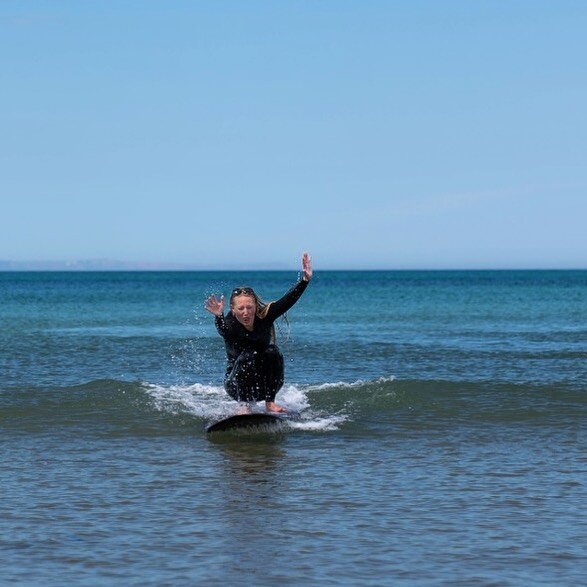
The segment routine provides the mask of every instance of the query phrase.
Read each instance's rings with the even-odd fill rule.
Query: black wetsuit
[[[226,390],[231,397],[238,401],[273,401],[284,381],[284,366],[283,357],[276,345],[272,343],[272,328],[274,321],[292,307],[306,289],[308,282],[301,280],[279,300],[270,303],[266,316],[262,318],[255,316],[252,331],[248,331],[231,312],[224,316],[217,316],[215,321],[218,332],[224,338],[228,361],[224,384]]]

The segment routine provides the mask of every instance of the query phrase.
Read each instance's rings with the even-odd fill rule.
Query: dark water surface
[[[277,585],[580,585],[587,575],[587,442],[587,272],[581,271],[464,272],[320,272],[290,314],[291,334],[280,346],[286,358],[286,384],[277,399],[302,417],[276,431],[205,436],[203,426],[235,408],[220,386],[225,363],[223,345],[202,305],[205,295],[247,283],[255,287],[265,299],[275,299],[295,281],[294,273],[0,273],[0,429],[1,463],[0,537],[1,583],[29,585]]]

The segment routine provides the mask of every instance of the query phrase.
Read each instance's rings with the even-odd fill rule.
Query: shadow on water
[[[253,481],[258,477],[260,478],[271,474],[285,454],[282,445],[285,439],[285,434],[278,432],[269,433],[257,430],[257,431],[214,433],[209,435],[209,442],[217,448],[223,457],[223,462],[227,465],[226,478],[231,479],[245,479]]]
[[[284,496],[292,493],[292,456],[290,452],[287,433],[278,430],[266,431],[258,429],[244,432],[211,434],[208,438],[210,450],[217,456],[214,460],[216,483],[214,501],[220,505],[214,511],[220,532],[219,547],[227,556],[222,568],[222,578],[225,583],[242,583],[244,576],[253,583],[273,583],[278,580],[273,575],[277,572],[271,565],[259,564],[264,562],[281,560],[280,566],[283,570],[282,552],[290,552],[288,542],[293,539],[288,531],[292,512],[283,508]]]
[[[272,556],[276,556],[275,543],[282,530],[280,516],[274,516],[275,506],[287,485],[287,452],[284,448],[285,435],[281,433],[268,433],[258,431],[236,434],[232,433],[210,434],[210,441],[221,457],[219,463],[222,481],[218,487],[218,496],[223,504],[222,511],[224,534],[224,549],[236,556],[240,574],[245,568],[251,572],[256,569],[259,553],[268,553]]]

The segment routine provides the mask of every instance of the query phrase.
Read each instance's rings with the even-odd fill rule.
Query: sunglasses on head
[[[254,295],[254,290],[250,287],[236,287],[232,292],[233,296],[245,294],[250,295]]]

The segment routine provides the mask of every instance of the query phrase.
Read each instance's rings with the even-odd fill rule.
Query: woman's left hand
[[[313,275],[310,255],[306,251],[302,257],[302,263],[303,281],[310,281]]]

